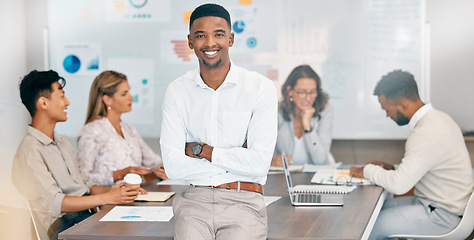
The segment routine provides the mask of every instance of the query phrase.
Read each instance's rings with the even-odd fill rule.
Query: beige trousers
[[[221,189],[217,188],[199,187],[191,187],[180,195],[176,196],[173,203],[173,208],[175,220],[175,240],[191,239],[194,240],[258,240],[267,238],[267,219],[265,203],[262,195],[256,192]]]

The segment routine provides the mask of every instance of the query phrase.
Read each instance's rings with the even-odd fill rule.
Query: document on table
[[[105,216],[100,219],[100,221],[138,221],[167,222],[173,217],[173,213],[172,206],[116,206],[105,215]]]
[[[331,184],[329,185],[341,184],[341,185],[345,184],[368,185],[376,185],[366,179],[354,177],[350,176],[349,171],[350,170],[332,169],[323,169],[318,171],[317,171],[314,175],[311,180],[311,183],[322,184]]]

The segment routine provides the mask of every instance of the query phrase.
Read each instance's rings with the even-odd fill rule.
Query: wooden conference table
[[[295,207],[291,205],[283,173],[268,175],[267,183],[264,187],[264,196],[282,196],[279,200],[267,206],[268,224],[268,239],[367,239],[383,203],[386,194],[380,186],[359,186],[349,194],[344,195],[344,207]],[[173,239],[174,231],[174,217],[168,222],[103,222],[99,221],[106,213],[112,209],[114,205],[107,205],[99,212],[80,223],[59,234],[59,239],[131,239],[135,240],[168,239]],[[157,185],[155,180],[143,186],[149,191],[172,191],[178,194],[184,191],[189,186],[171,185]],[[291,175],[294,185],[301,184],[309,184],[313,173],[292,173]],[[155,202],[136,202],[131,205],[140,206],[171,206],[174,197],[163,203]]]

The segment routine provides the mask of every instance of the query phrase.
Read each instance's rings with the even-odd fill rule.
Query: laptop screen
[[[282,161],[285,175],[288,187],[289,193],[291,194],[292,183],[290,175],[290,171],[289,171],[287,162],[286,155],[283,151],[281,155],[282,157]]]
[[[289,194],[292,205],[299,206],[343,206],[343,194],[319,194],[318,190],[310,191],[303,193],[293,193],[293,187],[288,166],[286,155],[285,153],[282,153],[282,161],[285,175]],[[308,185],[299,185],[295,187],[303,187]],[[312,185],[308,187],[313,187]]]

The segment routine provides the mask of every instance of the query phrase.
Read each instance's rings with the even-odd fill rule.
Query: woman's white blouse
[[[299,138],[298,139],[295,135],[294,138],[294,143],[295,141],[294,149],[293,153],[288,153],[291,154],[291,164],[296,165],[312,164],[309,154],[306,150],[304,139],[303,137]]]
[[[86,124],[80,131],[77,141],[77,159],[79,166],[85,177],[102,186],[114,186],[113,175],[113,171],[123,169],[132,166],[146,166],[152,168],[158,166],[162,163],[162,159],[149,147],[138,133],[135,128],[130,125],[123,122],[120,123],[124,137],[122,138],[116,131],[108,119],[105,117]]]

